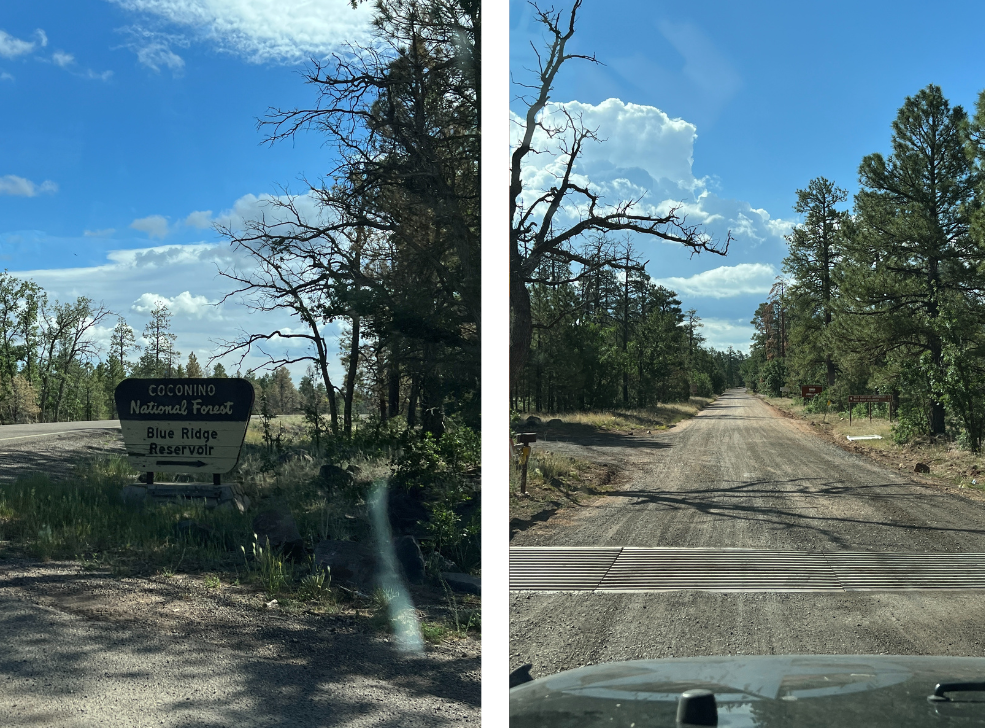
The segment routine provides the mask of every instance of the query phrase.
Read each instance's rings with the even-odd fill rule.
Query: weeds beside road
[[[867,417],[852,416],[850,425],[847,414],[838,412],[818,413],[810,412],[800,398],[779,398],[756,395],[783,415],[804,422],[817,436],[827,439],[845,450],[864,455],[885,467],[905,473],[911,478],[971,491],[985,498],[985,464],[981,455],[959,447],[956,443],[936,440],[926,437],[915,437],[905,444],[896,444],[893,439],[892,426],[883,410],[870,421]],[[855,436],[879,435],[881,439],[848,441],[847,436]],[[927,464],[930,473],[915,473],[914,469],[918,463]]]
[[[532,431],[537,433],[539,439],[531,448],[525,496],[520,494],[520,466],[517,457],[512,458],[510,473],[510,523],[511,537],[534,524],[545,521],[567,507],[577,507],[609,492],[613,481],[621,469],[618,464],[592,460],[580,455],[576,457],[566,454],[563,443],[604,444],[630,438],[644,440],[651,435],[662,433],[679,423],[694,416],[715,399],[692,397],[688,402],[661,404],[645,409],[624,409],[553,414],[543,413],[514,414],[511,423],[511,441],[515,432]]]
[[[365,496],[374,480],[390,479],[406,492],[417,490],[429,514],[418,530],[427,560],[428,582],[410,588],[425,639],[435,643],[451,638],[465,640],[477,654],[481,621],[478,596],[454,594],[438,576],[439,570],[479,571],[478,492],[473,488],[478,464],[477,436],[451,428],[444,443],[418,442],[395,431],[368,433],[351,443],[312,447],[300,417],[275,419],[273,432],[251,423],[238,468],[223,480],[238,481],[254,505],[247,513],[190,502],[137,507],[123,503],[119,492],[137,477],[120,452],[119,435],[114,445],[80,460],[76,449],[65,447],[60,468],[46,468],[54,474],[20,472],[13,482],[0,483],[0,564],[73,560],[79,567],[79,580],[87,574],[109,575],[112,579],[136,579],[148,584],[181,578],[192,598],[221,593],[244,609],[269,608],[296,615],[317,615],[340,620],[354,620],[372,629],[386,629],[390,594],[382,590],[367,594],[344,584],[313,564],[314,559],[292,561],[257,540],[251,523],[258,510],[273,507],[289,509],[309,551],[319,540],[371,540]],[[326,483],[320,472],[324,462],[347,466],[351,481],[341,487]]]

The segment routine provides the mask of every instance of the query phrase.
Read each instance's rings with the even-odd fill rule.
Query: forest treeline
[[[803,218],[787,239],[789,248],[781,277],[754,315],[754,341],[743,371],[747,384],[777,395],[781,386],[822,385],[826,390],[813,406],[846,409],[848,394],[892,394],[899,417],[893,436],[900,443],[919,435],[951,439],[977,452],[985,435],[985,177],[985,91],[979,96],[973,117],[947,101],[940,87],[931,84],[906,100],[892,124],[891,154],[873,153],[863,158],[859,167],[859,190],[850,209],[845,204],[849,195],[833,182],[819,176],[798,192],[795,209]]]
[[[50,302],[47,293],[33,281],[22,281],[4,271],[0,275],[0,424],[111,419],[116,418],[114,395],[116,386],[126,377],[224,378],[230,375],[220,361],[211,366],[201,362],[193,351],[184,358],[177,348],[177,336],[171,329],[171,312],[162,301],[155,306],[138,342],[137,332],[119,315],[107,343],[99,346],[95,340],[96,329],[105,326],[114,314],[84,296],[68,303]],[[236,372],[234,376],[244,376],[256,389],[256,412],[273,415],[315,413],[324,416],[328,411],[326,389],[312,366],[296,386],[288,369],[284,366],[261,374]],[[356,392],[356,407],[369,399],[366,392]]]
[[[692,393],[705,398],[742,384],[743,353],[732,349],[720,351],[704,346],[700,318],[694,309],[684,310],[675,292],[653,282],[643,268],[629,264],[624,270],[589,265],[581,275],[574,275],[569,265],[556,262],[545,263],[537,273],[538,281],[529,285],[533,331],[530,349],[521,377],[513,384],[513,410],[553,412],[620,407],[643,408],[657,403],[687,400]]]
[[[143,344],[138,344],[136,331],[119,315],[106,345],[96,343],[97,330],[107,328],[115,313],[83,296],[69,302],[52,301],[44,290],[33,281],[19,279],[5,271],[0,274],[0,424],[104,419],[115,417],[113,393],[117,384],[127,377],[177,377],[228,376],[219,362],[214,369],[204,369],[192,352],[184,361],[175,346],[176,336],[171,330],[171,312],[162,301],[156,305],[142,334]]]

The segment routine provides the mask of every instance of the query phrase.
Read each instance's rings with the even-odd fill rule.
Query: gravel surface
[[[13,558],[0,546],[0,726],[347,726],[466,726],[480,723],[480,641],[473,639],[451,640],[416,655],[400,652],[389,636],[368,628],[364,618],[289,613],[266,607],[264,597],[241,586],[206,590],[200,577],[115,578],[111,572],[84,570],[72,562],[40,563]],[[124,451],[118,430],[85,430],[4,441],[0,431],[0,478],[7,480],[34,470],[65,478],[78,457]]]
[[[759,400],[741,390],[729,391],[695,418],[655,436],[608,435],[588,443],[555,441],[542,445],[556,452],[618,466],[622,470],[615,491],[579,508],[572,507],[515,535],[510,545],[600,546],[734,547],[766,549],[985,553],[985,504],[953,490],[913,481],[813,435],[807,425],[779,416]],[[533,677],[605,661],[676,656],[789,653],[983,655],[984,592],[726,593],[681,591],[639,594],[548,594],[517,592],[511,594],[511,670],[529,661]]]

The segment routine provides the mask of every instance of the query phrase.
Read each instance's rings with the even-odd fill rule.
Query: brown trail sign
[[[115,389],[115,399],[129,461],[136,469],[149,473],[148,484],[153,483],[153,472],[192,473],[213,473],[215,483],[219,483],[219,474],[229,472],[236,466],[249,422],[254,400],[253,385],[245,379],[223,378],[219,379],[125,379]]]
[[[823,387],[819,385],[803,385],[799,388],[801,389],[801,395],[803,399],[812,399],[823,391]]]
[[[852,410],[854,404],[863,403],[867,403],[868,415],[870,422],[872,418],[872,403],[889,403],[889,418],[892,422],[892,395],[848,395],[849,409],[849,414],[850,426],[852,422]]]

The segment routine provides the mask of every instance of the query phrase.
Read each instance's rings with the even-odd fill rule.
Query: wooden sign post
[[[212,474],[214,485],[220,485],[220,474],[229,472],[236,466],[249,422],[254,400],[253,386],[248,380],[236,378],[216,379],[125,379],[115,389],[115,399],[129,461],[135,468],[147,473],[147,486],[153,485],[153,472]]]
[[[892,422],[892,395],[849,395],[848,399],[849,403],[850,427],[852,423],[852,413],[853,405],[859,403],[866,403],[868,406],[868,414],[870,422],[872,417],[872,403],[877,403],[884,402],[889,404],[889,418]]]

